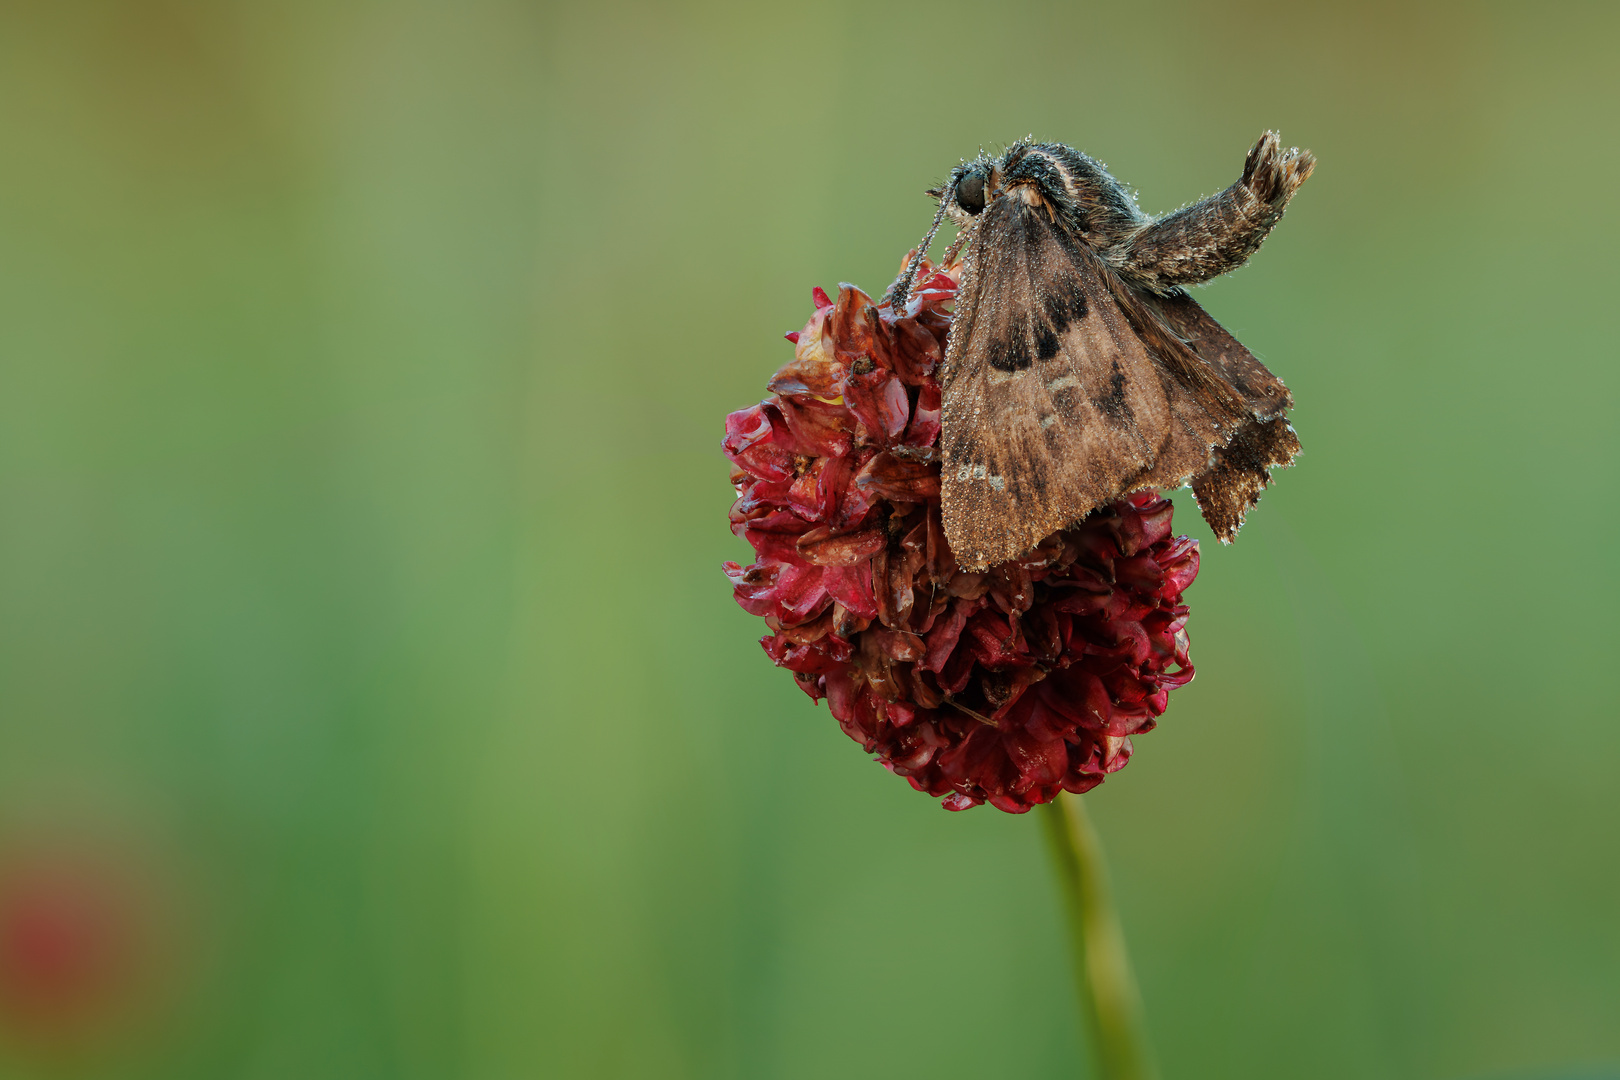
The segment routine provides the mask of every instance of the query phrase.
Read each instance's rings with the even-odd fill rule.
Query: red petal
[[[923,640],[913,634],[893,630],[880,626],[873,626],[866,633],[870,639],[875,640],[880,651],[892,660],[903,662],[912,662],[922,658],[924,651]]]
[[[804,565],[804,561],[797,551],[797,538],[808,529],[808,524],[788,511],[776,511],[762,517],[746,522],[742,527],[740,535],[753,547],[761,560],[774,560],[793,565]]]
[[[735,524],[756,518],[783,507],[786,503],[791,484],[790,480],[775,480],[771,481],[750,477],[729,511],[730,520]]]
[[[1163,580],[1163,572],[1158,562],[1149,554],[1142,554],[1116,561],[1115,566],[1116,582],[1150,593],[1157,592]]]
[[[852,565],[826,568],[823,578],[824,586],[832,597],[853,614],[867,620],[877,617],[877,605],[873,595],[871,566],[869,562],[858,562]]]
[[[942,773],[954,784],[971,783],[998,792],[1004,789],[996,768],[1006,756],[997,730],[976,723],[974,728],[962,742],[939,755],[937,759]]]
[[[998,809],[1011,814],[1019,814],[1026,813],[1032,808],[1031,804],[1011,796],[1002,794],[988,796],[988,801]]]
[[[841,384],[844,369],[832,359],[812,359],[796,360],[781,368],[766,386],[768,390],[778,395],[809,396],[824,398],[837,398],[841,393]]]
[[[883,532],[875,529],[835,535],[828,526],[818,526],[803,534],[797,541],[797,550],[804,560],[822,566],[847,566],[869,558],[884,547],[886,542]]]
[[[954,695],[964,691],[974,671],[975,656],[971,648],[960,647],[950,654],[936,678],[941,691],[948,695]]]
[[[775,480],[788,479],[793,473],[792,455],[774,442],[775,430],[770,417],[769,402],[730,414],[726,421],[727,433],[721,445],[728,458],[754,476]]]
[[[723,567],[734,588],[734,595],[739,605],[752,615],[763,616],[774,612],[776,583],[780,565],[753,564],[745,568],[734,562],[725,562]]]
[[[973,601],[959,601],[952,604],[949,615],[943,620],[936,621],[926,639],[927,651],[921,665],[924,669],[937,673],[942,672],[947,661],[956,648],[962,631],[974,609]]]
[[[847,455],[852,447],[852,420],[848,409],[813,399],[784,399],[778,405],[787,433],[787,439],[776,440],[793,453],[814,457],[834,457]]]
[[[1059,782],[1067,770],[1068,764],[1067,746],[1062,739],[1044,740],[1028,730],[1016,730],[1003,734],[1002,741],[1010,760],[1018,770],[1025,789],[1035,785],[1051,785]]]
[[[1200,564],[1198,541],[1182,536],[1159,560],[1165,574],[1160,593],[1168,599],[1176,599],[1196,578]]]
[[[1112,703],[1102,681],[1089,671],[1077,666],[1053,674],[1036,690],[1043,705],[1057,714],[1085,729],[1093,731],[1102,730],[1109,722],[1112,715]]]
[[[886,445],[893,442],[905,428],[910,414],[910,400],[903,383],[887,374],[883,369],[874,366],[871,371],[857,375],[853,370],[844,380],[843,389],[844,399],[850,410],[865,427],[873,441]]]
[[[807,521],[816,521],[824,516],[822,505],[820,479],[830,460],[836,459],[817,458],[811,468],[794,480],[788,489],[786,501],[789,509]]]
[[[829,321],[834,348],[839,359],[849,363],[864,356],[884,370],[889,370],[893,363],[889,331],[869,297],[860,289],[846,283],[841,285],[839,298]]]
[[[794,359],[776,373],[766,386],[772,393],[836,398],[840,394],[839,385],[843,375],[843,366],[838,362],[832,346],[829,323],[830,307],[816,311],[797,337]]]
[[[1018,638],[1006,621],[988,610],[981,610],[969,622],[966,631],[970,638],[967,644],[980,664],[989,669],[994,670],[1015,666],[1026,666],[1032,662],[1028,656],[1017,650]]]
[[[930,380],[919,387],[917,400],[904,439],[906,445],[914,446],[933,447],[937,441],[941,428],[941,392],[938,384]]]
[[[855,463],[849,455],[824,460],[819,476],[818,507],[817,520],[830,524],[842,531],[848,531],[859,523],[867,507],[861,506],[859,515],[852,521],[845,516],[846,495],[854,477]]]
[[[1142,548],[1157,544],[1169,537],[1172,527],[1173,505],[1169,499],[1156,498],[1153,502],[1138,508],[1143,530]]]
[[[872,458],[856,477],[854,485],[874,498],[882,498],[898,502],[924,502],[938,498],[940,487],[938,467],[921,461],[899,457],[891,451],[884,451]]]
[[[903,319],[894,324],[892,331],[894,343],[894,368],[897,376],[911,386],[933,386],[937,389],[938,384],[929,378],[942,359],[942,350],[935,336],[912,319]]]
[[[780,573],[777,597],[778,618],[784,626],[800,625],[820,614],[833,603],[822,584],[822,569],[818,567],[785,566]]]

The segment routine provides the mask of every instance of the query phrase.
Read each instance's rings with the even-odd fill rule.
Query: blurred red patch
[[[0,1023],[11,1036],[27,1043],[75,1043],[95,1035],[121,1015],[136,989],[150,919],[144,897],[130,874],[114,860],[85,852],[16,851],[0,859]]]

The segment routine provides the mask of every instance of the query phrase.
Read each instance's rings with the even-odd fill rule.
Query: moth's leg
[[[1196,284],[1240,267],[1258,248],[1282,215],[1289,199],[1310,174],[1316,161],[1310,153],[1294,149],[1283,151],[1276,133],[1267,131],[1248,153],[1241,179],[1227,189],[1133,231],[1106,252],[1107,261],[1129,278],[1155,292],[1166,293],[1178,286]]]

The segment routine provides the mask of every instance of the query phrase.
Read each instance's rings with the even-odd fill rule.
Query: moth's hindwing
[[[1222,543],[1230,543],[1237,535],[1245,516],[1271,482],[1271,469],[1291,465],[1301,449],[1296,433],[1284,416],[1294,403],[1285,385],[1190,297],[1182,294],[1165,298],[1143,297],[1147,307],[1203,360],[1245,404],[1249,410],[1223,444],[1213,447],[1208,464],[1192,478],[1193,494],[1206,521]]]

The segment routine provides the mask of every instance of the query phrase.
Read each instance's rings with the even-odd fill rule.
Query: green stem
[[[1040,807],[1062,890],[1071,937],[1073,961],[1083,1025],[1092,1032],[1101,1080],[1155,1080],[1157,1074],[1143,1024],[1141,1005],[1109,885],[1101,845],[1080,797],[1066,792],[1055,801]]]

